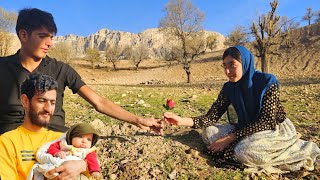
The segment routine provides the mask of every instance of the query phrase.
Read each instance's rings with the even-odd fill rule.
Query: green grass
[[[212,103],[216,99],[217,93],[212,91],[203,92],[203,90],[195,88],[189,89],[176,88],[160,87],[155,88],[149,87],[140,87],[108,86],[99,85],[93,87],[101,96],[106,97],[118,104],[125,109],[140,116],[161,118],[163,113],[167,111],[170,111],[183,116],[195,116],[206,112],[210,107]],[[103,120],[108,123],[114,123],[111,118],[96,112],[93,107],[77,95],[73,94],[68,90],[64,99],[64,108],[67,113],[67,119],[72,121],[81,118],[85,120],[92,120],[96,118]],[[172,99],[177,104],[176,107],[170,110],[166,110],[163,106],[166,102],[167,99]],[[140,100],[144,100],[145,105],[136,104]]]

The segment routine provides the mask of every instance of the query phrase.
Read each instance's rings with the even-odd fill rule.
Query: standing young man
[[[21,99],[22,105],[25,110],[25,114],[23,124],[14,130],[7,132],[0,136],[0,179],[4,180],[15,179],[27,179],[27,176],[32,167],[35,162],[35,154],[39,147],[48,142],[60,137],[62,133],[45,129],[49,122],[55,109],[58,85],[56,81],[52,77],[42,74],[31,74],[29,79],[25,80],[22,84],[21,89]],[[57,168],[53,169],[51,173],[60,173],[59,178],[69,179],[73,179],[82,173],[86,171],[86,162],[82,160],[76,161],[67,161]]]
[[[34,8],[31,9],[22,9],[19,13],[16,28],[16,32],[21,43],[21,48],[16,54],[6,57],[0,58],[0,134],[10,130],[14,129],[23,123],[24,110],[21,104],[20,89],[21,83],[32,73],[40,72],[52,77],[58,82],[59,86],[57,90],[57,99],[55,109],[52,120],[49,125],[49,129],[60,131],[66,131],[65,122],[65,113],[62,107],[65,87],[69,87],[73,93],[77,93],[94,107],[99,112],[112,117],[135,125],[146,130],[152,130],[159,134],[162,130],[161,124],[156,120],[152,118],[141,118],[125,110],[108,99],[100,96],[87,85],[82,80],[78,73],[70,66],[64,63],[51,58],[46,55],[53,44],[52,38],[57,33],[57,28],[53,17],[50,13]]]

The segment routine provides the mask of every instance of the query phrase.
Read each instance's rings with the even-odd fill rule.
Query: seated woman
[[[242,46],[237,46],[226,49],[223,55],[223,65],[225,73],[230,80],[224,84],[220,93],[217,99],[212,105],[207,114],[197,117],[188,118],[179,116],[169,112],[164,113],[164,118],[169,124],[191,126],[194,128],[206,127],[203,133],[204,142],[208,144],[209,153],[213,155],[215,159],[227,161],[235,161],[244,165],[254,172],[263,171],[270,173],[281,173],[299,170],[303,168],[310,171],[314,169],[315,165],[320,165],[320,150],[317,144],[299,139],[294,126],[292,122],[287,118],[279,97],[280,93],[279,83],[274,75],[260,72],[255,70],[254,65],[254,59],[252,54],[249,50]],[[230,104],[233,106],[237,114],[238,120],[235,124],[221,125],[215,124],[219,119],[227,110]]]

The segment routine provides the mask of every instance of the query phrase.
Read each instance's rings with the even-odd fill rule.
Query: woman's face
[[[227,56],[223,61],[223,63],[224,71],[227,77],[228,77],[230,82],[236,82],[240,80],[242,76],[243,72],[242,69],[242,65],[239,61],[235,59],[231,56]]]

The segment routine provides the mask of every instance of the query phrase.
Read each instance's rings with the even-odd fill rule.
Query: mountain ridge
[[[129,32],[124,31],[112,30],[104,28],[95,33],[88,36],[80,36],[71,34],[64,36],[58,36],[54,37],[54,42],[57,43],[64,42],[73,47],[74,47],[76,56],[84,56],[86,48],[94,48],[100,51],[104,51],[108,45],[117,45],[123,48],[123,47],[128,46],[135,47],[140,45],[144,45],[149,51],[149,58],[155,58],[161,49],[170,46],[166,40],[166,36],[164,32],[160,31],[159,28],[153,28],[147,29],[137,34]],[[211,35],[215,35],[217,38],[217,47],[213,50],[219,50],[224,48],[225,37],[221,34],[217,32],[211,31],[205,31],[205,37]]]

